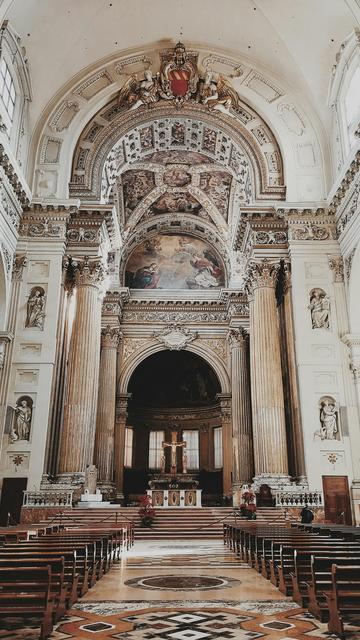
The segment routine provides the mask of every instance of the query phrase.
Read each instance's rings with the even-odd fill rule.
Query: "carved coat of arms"
[[[144,71],[144,76],[140,81],[136,74],[131,75],[125,82],[118,95],[118,104],[134,110],[144,105],[150,107],[160,100],[172,101],[180,107],[184,101],[193,101],[205,105],[210,110],[217,109],[229,114],[231,109],[236,110],[239,104],[239,97],[227,78],[220,74],[215,74],[207,69],[200,78],[198,67],[198,53],[193,51],[187,51],[182,43],[178,42],[174,49],[165,50],[160,53],[160,71],[154,75],[149,68]]]

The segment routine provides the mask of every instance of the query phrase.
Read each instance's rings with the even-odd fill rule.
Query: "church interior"
[[[0,637],[8,640],[116,638],[168,640],[360,638],[360,0],[113,0],[0,0]]]

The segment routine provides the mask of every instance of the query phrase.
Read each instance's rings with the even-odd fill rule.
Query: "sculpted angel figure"
[[[136,74],[131,75],[125,82],[118,95],[118,105],[121,106],[125,105],[129,107],[130,110],[134,110],[143,105],[149,106],[159,100],[159,82],[157,76],[153,77],[152,72],[148,69],[144,71],[144,76],[143,80],[139,81]]]
[[[219,74],[217,82],[216,82],[212,71],[207,71],[199,92],[199,98],[201,103],[207,105],[209,109],[215,109],[229,111],[230,107],[236,107],[239,101],[238,95],[225,76]]]

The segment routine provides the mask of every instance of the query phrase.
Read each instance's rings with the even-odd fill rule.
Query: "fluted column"
[[[101,488],[109,493],[113,487],[114,477],[114,450],[115,416],[116,382],[117,349],[121,333],[118,328],[109,325],[101,330],[101,348],[97,416],[94,459],[98,471],[98,482]]]
[[[303,432],[301,421],[299,392],[297,374],[295,346],[295,337],[293,317],[292,294],[292,282],[291,278],[290,263],[284,264],[284,280],[283,301],[284,323],[288,384],[290,398],[289,405],[289,410],[291,426],[291,434],[295,475],[300,480],[306,482],[306,475]]]
[[[232,410],[232,442],[233,452],[232,475],[232,484],[234,505],[240,498],[240,494],[242,485],[251,481],[254,472],[253,465],[252,429],[251,416],[250,385],[249,377],[247,351],[247,333],[241,328],[231,328],[228,333],[228,337],[231,353]]]
[[[84,474],[87,465],[92,463],[93,459],[95,424],[95,417],[94,404],[97,393],[99,338],[98,328],[101,311],[99,299],[99,288],[104,276],[102,262],[97,258],[84,258],[73,262],[75,274],[76,296],[76,308],[73,326],[68,365],[67,392],[65,404],[63,428],[61,442],[59,469],[60,474]]]
[[[7,330],[4,334],[4,339],[5,345],[2,354],[2,364],[0,374],[0,444],[2,441],[2,436],[5,423],[11,369],[13,352],[13,336],[15,336],[18,318],[19,308],[19,301],[24,269],[27,264],[27,259],[25,255],[15,255],[13,263],[11,297],[9,305],[9,313],[7,321]]]
[[[250,347],[251,361],[251,392],[253,423],[255,470],[256,477],[263,476],[258,480],[265,482],[274,488],[281,482],[288,478],[288,465],[285,422],[283,385],[281,364],[279,331],[276,304],[275,289],[279,265],[272,264],[269,260],[265,259],[260,262],[252,262],[249,267],[248,276],[248,286],[251,288],[253,299],[250,305],[251,321]]]
[[[223,460],[223,495],[229,497],[232,495],[232,436],[231,413],[231,394],[220,393],[216,395],[220,403],[221,416],[222,422],[222,438]]]
[[[115,431],[115,443],[114,447],[115,455],[115,486],[116,502],[122,502],[124,498],[123,489],[124,460],[125,438],[125,431],[126,425],[128,400],[131,398],[131,394],[125,393],[118,395],[116,399]]]

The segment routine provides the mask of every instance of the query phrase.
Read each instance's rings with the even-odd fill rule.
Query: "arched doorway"
[[[201,357],[189,351],[174,351],[164,350],[151,355],[141,362],[131,376],[127,390],[131,396],[128,407],[124,469],[124,493],[126,501],[130,503],[147,490],[149,481],[162,472],[169,474],[171,465],[169,448],[163,448],[162,443],[171,441],[172,432],[176,431],[178,442],[186,441],[186,473],[195,477],[203,493],[203,504],[219,504],[222,498],[223,488],[222,475],[223,459],[222,422],[219,396],[221,389],[219,379],[210,365]],[[177,449],[177,471],[180,475],[184,470],[182,451],[182,446]]]

